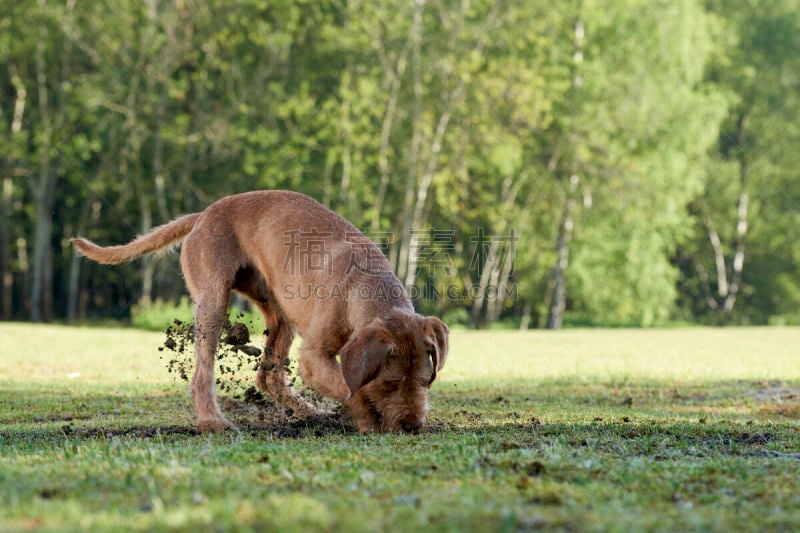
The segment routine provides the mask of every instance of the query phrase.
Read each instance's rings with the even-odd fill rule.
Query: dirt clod
[[[247,345],[236,345],[236,349],[242,352],[247,355],[251,356],[256,357],[261,355],[261,350],[255,347]]]
[[[240,322],[232,324],[228,321],[225,328],[226,336],[223,341],[223,342],[232,346],[236,346],[245,345],[250,342],[250,336],[249,331],[246,325]]]
[[[244,402],[263,407],[266,407],[270,403],[263,393],[257,389],[253,385],[244,391]]]

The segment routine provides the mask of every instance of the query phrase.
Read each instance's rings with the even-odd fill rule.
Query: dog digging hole
[[[312,391],[300,389],[299,394],[319,408],[335,412],[332,417],[316,417],[306,420],[295,420],[268,395],[259,390],[253,385],[256,371],[261,364],[261,349],[251,345],[250,330],[245,323],[225,321],[215,357],[216,386],[219,392],[219,402],[226,415],[244,432],[269,431],[284,437],[302,437],[310,432],[318,436],[326,433],[348,431],[351,421],[339,404]],[[189,382],[193,373],[195,361],[194,340],[194,324],[175,320],[165,331],[165,340],[159,349],[168,372],[177,380]],[[296,378],[292,378],[290,382],[295,383]]]

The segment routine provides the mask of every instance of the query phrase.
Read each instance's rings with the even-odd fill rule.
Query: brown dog
[[[349,222],[307,196],[289,191],[257,191],[222,198],[200,213],[186,215],[160,227],[126,245],[102,247],[80,237],[72,241],[84,256],[104,264],[122,263],[182,241],[181,266],[195,306],[195,332],[197,360],[191,388],[200,431],[219,431],[233,426],[221,412],[216,400],[214,381],[214,355],[227,312],[230,293],[234,289],[248,296],[263,314],[268,334],[263,358],[255,382],[299,419],[320,413],[293,390],[287,380],[288,352],[296,330],[303,338],[298,370],[305,383],[321,393],[345,403],[360,431],[415,431],[425,423],[428,411],[428,390],[446,360],[449,329],[437,318],[417,315],[405,290],[381,251]]]

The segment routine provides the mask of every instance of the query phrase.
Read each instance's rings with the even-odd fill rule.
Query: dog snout
[[[401,420],[400,424],[402,431],[407,432],[415,432],[419,430],[423,425],[422,420],[418,419],[405,419]]]

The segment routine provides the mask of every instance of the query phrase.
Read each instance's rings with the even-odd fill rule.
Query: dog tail
[[[86,239],[78,237],[70,239],[79,252],[86,257],[102,264],[116,264],[128,261],[167,247],[178,242],[192,230],[201,213],[185,215],[171,222],[155,228],[147,234],[139,237],[125,245],[102,247]]]

